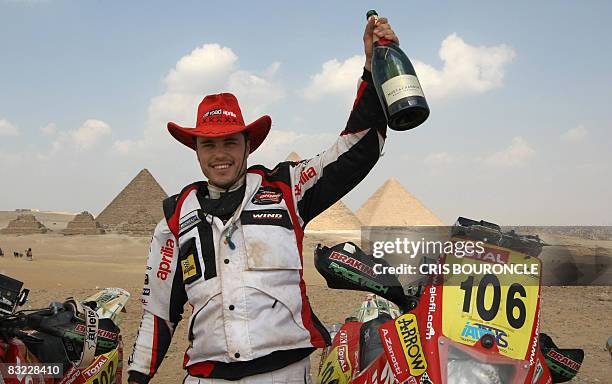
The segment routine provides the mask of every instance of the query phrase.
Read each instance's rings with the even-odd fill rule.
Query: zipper
[[[190,342],[194,340],[193,328],[197,317],[200,312],[204,309],[204,306],[203,306],[192,316],[192,320],[189,328],[188,335],[188,339]]]

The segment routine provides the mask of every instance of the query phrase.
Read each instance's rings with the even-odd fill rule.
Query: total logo
[[[485,252],[473,252],[472,254],[464,256],[466,257],[479,260],[490,263],[501,264],[507,264],[509,260],[510,255],[509,251],[487,247],[483,247]]]
[[[171,271],[171,265],[173,257],[174,247],[174,242],[172,239],[168,239],[165,246],[160,247],[160,253],[162,257],[160,264],[159,262],[158,270],[156,276],[160,279],[165,281],[167,279],[168,275]]]

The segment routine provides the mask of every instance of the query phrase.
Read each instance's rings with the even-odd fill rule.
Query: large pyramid
[[[144,213],[158,221],[163,218],[162,201],[168,197],[166,193],[147,169],[142,169],[136,176],[110,203],[97,217],[95,220],[108,229],[114,230],[127,223],[138,221]],[[149,216],[144,219],[149,222]]]
[[[443,226],[445,224],[412,195],[394,178],[390,178],[361,206],[357,212],[357,216],[364,226],[408,226],[431,225]]]
[[[360,230],[362,224],[355,214],[341,201],[338,201],[329,208],[309,222],[305,229],[315,231],[327,231],[350,230]]]

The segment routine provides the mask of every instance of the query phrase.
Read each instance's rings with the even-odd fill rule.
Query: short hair
[[[246,130],[239,132],[244,136],[245,142],[245,143],[249,140],[249,136],[247,131]],[[193,142],[194,146],[197,146],[197,140],[198,136],[196,135],[194,135],[193,138]]]

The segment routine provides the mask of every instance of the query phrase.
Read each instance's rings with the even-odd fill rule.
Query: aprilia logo
[[[172,239],[168,239],[165,248],[163,245],[160,249],[160,254],[162,255],[162,259],[158,267],[157,277],[162,280],[167,280],[168,275],[171,271],[171,264],[173,257],[174,246],[174,242]]]
[[[302,186],[317,175],[315,168],[311,167],[309,167],[309,168],[301,172],[300,178],[298,183],[295,185],[294,189],[295,193],[297,196],[301,195],[302,191]]]

